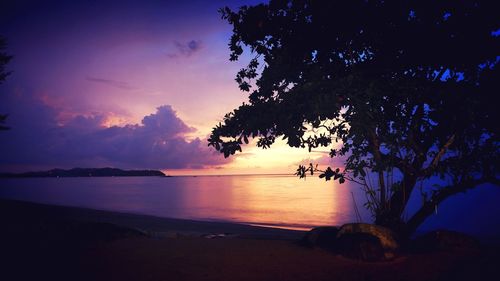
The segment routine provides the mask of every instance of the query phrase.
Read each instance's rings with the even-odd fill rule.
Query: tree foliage
[[[234,27],[229,45],[231,52],[230,60],[238,60],[246,46],[253,56],[248,65],[237,73],[236,80],[241,90],[249,93],[249,101],[225,116],[222,122],[214,128],[208,142],[227,157],[241,150],[242,143],[257,137],[257,147],[268,148],[279,138],[283,138],[289,146],[305,148],[332,147],[330,157],[345,157],[345,167],[329,168],[320,172],[320,177],[341,181],[350,180],[358,182],[367,192],[368,206],[374,213],[376,222],[407,234],[413,232],[433,211],[438,204],[451,195],[488,182],[498,184],[498,154],[499,150],[498,127],[499,114],[494,101],[498,90],[499,33],[500,19],[492,1],[331,1],[281,0],[249,7],[244,5],[237,12],[223,7],[220,15]],[[450,183],[422,189],[423,206],[411,218],[404,220],[402,214],[415,187],[438,176]],[[317,167],[299,166],[297,173],[300,177],[317,172]],[[375,184],[370,186],[369,176],[375,176]]]
[[[0,85],[10,73],[6,71],[5,66],[11,59],[12,57],[8,55],[4,52],[3,51],[6,47],[5,38],[4,40],[1,36],[0,39]],[[4,125],[5,121],[8,115],[0,114],[0,130],[5,130],[9,128],[5,126]]]

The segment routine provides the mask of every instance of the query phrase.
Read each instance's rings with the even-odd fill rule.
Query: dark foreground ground
[[[498,246],[483,245],[480,252],[439,252],[406,255],[393,261],[368,263],[347,259],[319,249],[304,248],[295,242],[303,233],[295,231],[272,229],[225,223],[199,222],[62,207],[12,201],[0,200],[0,280],[340,280],[500,280],[500,255]],[[224,238],[215,238],[206,234],[219,234],[226,233]]]

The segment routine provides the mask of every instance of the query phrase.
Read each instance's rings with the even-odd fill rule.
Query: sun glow
[[[252,140],[248,145],[243,146],[243,152],[229,157],[233,158],[231,162],[224,165],[212,167],[206,167],[203,169],[188,169],[164,170],[165,173],[171,175],[219,175],[242,174],[293,174],[297,168],[299,164],[306,165],[310,163],[318,163],[321,165],[329,164],[324,160],[329,158],[328,154],[329,148],[323,148],[310,152],[306,149],[296,148],[292,148],[287,145],[285,141],[279,140],[268,149],[263,149],[255,146],[256,141]],[[224,157],[221,153],[220,157]]]

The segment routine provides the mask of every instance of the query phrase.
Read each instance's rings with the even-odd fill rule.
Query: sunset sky
[[[246,100],[248,96],[239,90],[234,78],[236,73],[248,60],[248,54],[238,62],[229,62],[228,40],[231,34],[231,26],[220,18],[217,10],[224,6],[236,7],[254,4],[260,1],[119,1],[12,1],[0,5],[0,35],[6,38],[8,46],[6,52],[14,57],[7,67],[12,73],[0,87],[0,112],[9,114],[7,124],[12,130],[0,132],[0,171],[21,171],[79,167],[99,167],[110,166],[129,169],[160,169],[172,174],[292,173],[300,162],[308,162],[310,158],[323,163],[328,160],[325,153],[290,148],[279,142],[271,150],[263,150],[251,145],[244,147],[243,154],[227,159],[207,147],[206,137],[223,116]]]

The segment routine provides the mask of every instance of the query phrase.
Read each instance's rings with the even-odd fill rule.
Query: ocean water
[[[100,177],[78,178],[30,178],[0,179],[0,198],[11,199],[68,206],[73,206],[184,219],[236,222],[256,225],[297,229],[309,229],[314,226],[329,225],[339,225],[355,221],[372,222],[371,214],[363,207],[365,195],[358,186],[348,183],[340,185],[334,182],[327,182],[316,177],[308,177],[305,181],[293,176],[279,175],[246,175],[242,176],[152,177]],[[474,234],[500,235],[500,187],[485,185],[464,194],[460,194],[444,202],[433,216],[422,226],[421,231],[440,228],[449,228]],[[418,198],[411,201],[407,215],[420,204]],[[361,220],[356,215],[356,206],[359,211]]]

